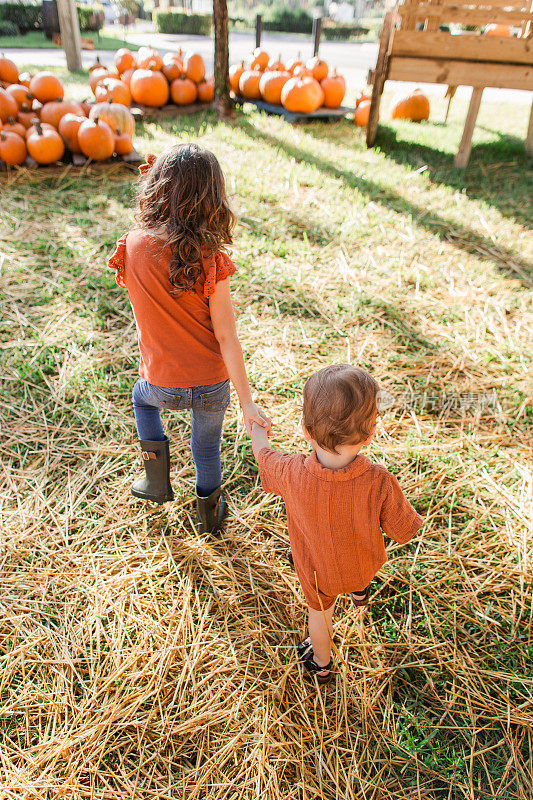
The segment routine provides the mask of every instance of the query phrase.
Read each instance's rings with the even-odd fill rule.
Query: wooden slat
[[[491,36],[489,37],[470,34],[451,35],[447,33],[424,31],[413,31],[395,30],[391,52],[392,56],[403,56],[440,59],[451,58],[456,60],[479,61],[489,61],[520,64],[533,65],[533,40]]]
[[[475,62],[451,60],[435,60],[427,58],[390,57],[388,79],[402,81],[436,83],[455,86],[463,85],[477,87],[486,87],[520,89],[533,91],[533,66],[485,62]]]
[[[483,27],[492,23],[507,24],[513,27],[519,27],[526,22],[532,20],[533,16],[530,12],[499,10],[459,8],[424,4],[420,4],[414,12],[408,11],[400,8],[399,13],[402,18],[408,15],[411,20],[413,12],[416,20],[422,22],[426,20],[436,21],[440,24],[456,23]]]
[[[487,2],[475,2],[475,0],[453,0],[453,2],[447,2],[436,4],[437,7],[446,7],[450,8],[457,7],[467,7],[490,11],[505,8],[512,10],[530,12],[533,5],[529,0],[525,1],[515,0],[487,0]],[[415,0],[415,2],[403,3],[399,6],[399,9],[409,6],[416,8],[420,4]],[[431,0],[425,0],[424,5],[432,5]]]

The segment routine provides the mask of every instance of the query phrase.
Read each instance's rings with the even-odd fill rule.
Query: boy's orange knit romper
[[[334,470],[323,467],[314,453],[310,455],[283,453],[264,447],[257,458],[263,490],[282,496],[286,506],[289,533],[294,565],[309,607],[317,610],[329,608],[339,594],[363,591],[387,560],[382,531],[399,543],[409,542],[423,524],[423,519],[412,507],[405,497],[396,478],[383,467],[360,454],[345,468]]]

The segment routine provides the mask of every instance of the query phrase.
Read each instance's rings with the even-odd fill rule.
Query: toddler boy
[[[327,683],[332,677],[331,644],[332,617],[335,600],[339,594],[349,593],[357,605],[368,604],[370,582],[387,560],[382,531],[399,543],[409,542],[423,524],[423,520],[406,499],[395,477],[384,468],[360,454],[360,450],[371,442],[376,429],[378,384],[365,370],[349,365],[337,364],[322,369],[309,378],[304,386],[302,426],[304,434],[314,451],[312,455],[281,453],[270,447],[265,429],[254,423],[252,430],[252,444],[264,491],[282,496],[285,501],[293,562],[308,605],[309,638],[298,646],[298,653],[307,671],[321,683]]]

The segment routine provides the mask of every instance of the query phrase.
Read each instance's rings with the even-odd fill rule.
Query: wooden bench
[[[386,12],[380,38],[380,45],[375,70],[371,73],[373,86],[366,140],[368,147],[372,147],[375,141],[379,119],[379,107],[385,81],[390,80],[447,84],[452,87],[460,85],[472,86],[473,90],[460,145],[455,160],[456,167],[465,168],[470,155],[472,137],[484,88],[491,87],[512,89],[533,90],[533,0],[423,0],[404,0]],[[490,35],[483,30],[492,23],[511,26],[515,36]],[[533,105],[526,140],[526,151],[533,157]]]

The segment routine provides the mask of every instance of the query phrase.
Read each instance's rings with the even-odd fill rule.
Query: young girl
[[[195,465],[198,527],[201,533],[216,531],[226,512],[226,503],[221,492],[220,441],[224,415],[230,401],[230,378],[236,390],[243,412],[246,429],[250,433],[252,422],[268,428],[270,420],[253,402],[236,329],[228,277],[235,272],[235,267],[223,249],[231,243],[235,219],[226,196],[223,172],[214,154],[193,144],[181,144],[168,149],[158,157],[150,156],[140,170],[145,179],[139,193],[138,227],[120,238],[108,263],[116,272],[117,284],[126,287],[136,322],[140,353],[140,376],[133,389],[133,405],[146,475],[132,483],[132,492],[135,496],[161,503],[173,499],[169,466],[169,443],[161,425],[160,409],[178,410],[191,409],[191,448]]]

